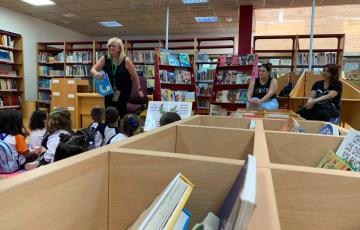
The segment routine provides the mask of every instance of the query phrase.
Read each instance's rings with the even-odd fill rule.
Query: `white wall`
[[[0,6],[0,29],[21,34],[23,37],[23,46],[25,78],[25,100],[35,101],[37,98],[37,48],[37,42],[46,41],[46,42],[57,41],[88,40],[92,40],[92,38],[80,33],[75,32],[70,30],[38,19]]]

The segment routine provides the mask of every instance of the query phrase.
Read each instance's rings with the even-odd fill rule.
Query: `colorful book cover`
[[[168,65],[168,57],[166,49],[161,49],[159,50],[160,56],[160,65]]]
[[[354,171],[349,164],[348,164],[344,161],[332,151],[329,151],[324,157],[318,165],[317,167],[319,168],[332,169],[350,171]]]
[[[185,53],[179,53],[179,55],[180,65],[184,67],[191,67],[191,62],[189,56],[189,54]]]
[[[173,84],[177,83],[176,77],[174,72],[167,72],[167,83],[169,83]]]
[[[237,55],[232,55],[231,60],[231,66],[235,66],[239,65],[239,56]]]
[[[345,162],[355,171],[359,172],[360,170],[360,132],[356,130],[352,129],[351,128],[347,135],[342,142],[336,153],[337,157],[338,156]]]
[[[232,61],[232,55],[227,55],[226,58],[226,66],[230,66]]]
[[[181,73],[183,80],[183,84],[191,84],[191,72],[187,71],[181,71]]]
[[[168,65],[173,66],[180,66],[180,62],[176,56],[170,53],[169,52],[167,56],[168,58]]]
[[[248,54],[247,57],[247,61],[246,59],[247,65],[253,65],[256,58],[256,55],[254,54]]]
[[[241,66],[245,66],[247,63],[247,56],[240,56],[239,59],[239,65]]]
[[[165,83],[168,81],[167,71],[165,70],[160,70],[159,72],[160,78],[160,82]]]
[[[187,102],[194,102],[195,100],[195,92],[190,92],[184,91],[184,101]]]
[[[330,135],[339,136],[339,130],[335,125],[331,124],[325,124],[320,130],[320,134],[326,135]]]
[[[97,92],[102,96],[105,96],[113,94],[113,89],[110,82],[108,75],[104,72],[102,71],[101,73],[103,77],[102,76],[102,80],[97,80],[99,79],[95,78],[95,84]]]
[[[225,55],[221,55],[219,58],[219,66],[222,66],[220,67],[225,66],[226,66],[226,56]]]

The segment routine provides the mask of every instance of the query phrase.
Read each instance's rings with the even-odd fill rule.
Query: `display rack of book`
[[[168,50],[162,49],[156,49],[155,54],[155,84],[154,101],[168,101],[189,102],[193,102],[193,109],[195,113],[197,112],[196,89],[195,78],[192,63],[190,59],[189,54],[183,53],[175,54]]]
[[[2,30],[0,30],[0,110],[13,109],[17,109],[21,110],[24,97],[24,80],[23,57],[23,44],[22,35]]]
[[[156,39],[151,39],[147,40],[126,40],[126,48],[128,56],[133,62],[137,71],[138,75],[144,77],[147,83],[147,95],[153,95],[155,87],[155,48],[159,48],[161,45],[161,41]]]
[[[249,81],[253,78],[257,78],[258,59],[257,55],[253,54],[249,54],[244,56],[234,55],[224,55],[220,56],[218,62],[215,75],[216,75],[213,87],[211,99],[211,107],[220,107],[229,111],[235,111],[239,108],[246,108],[247,98],[247,92]]]

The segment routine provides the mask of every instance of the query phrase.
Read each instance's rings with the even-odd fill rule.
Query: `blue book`
[[[104,72],[101,73],[103,77],[102,80],[97,80],[99,79],[95,78],[95,84],[97,92],[102,96],[107,96],[113,94],[113,89],[110,82],[108,75]]]
[[[179,53],[179,55],[180,65],[184,67],[191,67],[191,62],[188,54],[186,53]]]
[[[168,64],[171,66],[180,66],[180,63],[176,56],[172,55],[174,54],[168,53]]]
[[[184,208],[180,214],[173,228],[173,230],[185,230],[189,229],[190,219],[192,215],[190,211],[188,209]]]

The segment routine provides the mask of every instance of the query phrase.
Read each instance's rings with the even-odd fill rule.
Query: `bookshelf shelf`
[[[0,93],[23,93],[23,91],[15,89],[11,89],[7,90],[0,90]]]
[[[17,80],[15,79],[22,80],[23,80],[23,77],[19,76],[12,76],[0,75],[0,79],[13,79]]]
[[[38,88],[39,91],[51,91],[51,89],[49,88]]]
[[[93,62],[65,62],[66,65],[93,65]]]
[[[200,98],[211,98],[211,95],[199,95],[198,93],[197,97]]]
[[[218,66],[217,69],[220,70],[236,70],[243,71],[241,70],[245,71],[253,68],[253,66],[251,65],[247,65],[245,66]]]
[[[206,62],[202,62],[200,61],[199,63],[199,60],[196,64],[200,65],[204,64],[208,64],[213,65],[218,63],[216,62],[208,62],[204,61]]]
[[[66,63],[62,62],[56,62],[52,63],[44,62],[38,62],[39,65],[63,65]]]
[[[2,50],[6,50],[16,52],[22,52],[22,50],[20,49],[15,48],[11,47],[4,46],[0,46],[1,51]]]

